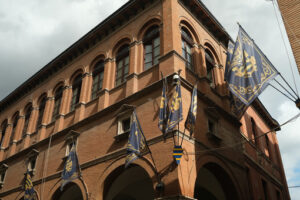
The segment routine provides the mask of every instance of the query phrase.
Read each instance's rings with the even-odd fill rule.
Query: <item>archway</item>
[[[104,187],[103,198],[105,200],[150,200],[154,199],[154,191],[152,181],[146,171],[141,167],[137,165],[131,164],[128,168],[124,169],[124,165],[119,167],[112,172],[106,179],[104,183]]]
[[[62,192],[59,187],[56,192],[54,194],[52,198],[52,200],[83,200],[83,196],[81,190],[77,184],[73,183],[68,183],[70,184],[65,185]]]
[[[238,200],[238,197],[236,189],[230,177],[224,169],[218,165],[214,163],[207,163],[198,171],[194,192],[194,198],[204,200]]]

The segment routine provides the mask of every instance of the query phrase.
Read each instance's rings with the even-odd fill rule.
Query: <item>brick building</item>
[[[298,70],[300,74],[300,20],[299,16],[300,10],[300,5],[299,1],[282,0],[278,0],[277,2],[279,6],[279,7],[283,20],[287,33],[292,49],[298,69]]]
[[[269,114],[259,100],[255,101],[240,121],[231,113],[228,93],[223,75],[226,56],[226,46],[230,38],[224,29],[201,2],[197,0],[150,0],[131,0],[85,35],[0,102],[0,127],[1,139],[0,162],[0,198],[7,200],[22,199],[24,192],[21,185],[26,171],[31,171],[34,186],[38,199],[98,200],[143,199],[250,199],[290,199],[275,132],[279,125]],[[175,163],[172,153],[175,142],[183,137],[184,120],[180,123],[179,130],[168,134],[165,141],[157,125],[162,83],[160,71],[167,77],[170,98],[174,89],[172,82],[173,76],[178,70],[182,70],[180,74],[183,103],[183,116],[186,117],[190,102],[192,87],[198,80],[198,112],[195,132],[191,138],[186,135],[183,141],[184,154],[179,165]],[[138,159],[126,169],[124,169],[128,131],[134,106],[158,170],[156,170],[149,153],[145,152],[142,158]],[[82,177],[66,185],[63,191],[60,190],[61,174],[66,157],[74,143],[76,145]],[[271,131],[266,135],[262,134]]]

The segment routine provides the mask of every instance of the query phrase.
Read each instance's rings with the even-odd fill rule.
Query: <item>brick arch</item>
[[[157,15],[153,16],[151,16],[146,20],[145,20],[142,26],[139,30],[137,34],[137,38],[139,42],[140,41],[144,38],[143,37],[149,28],[155,25],[159,26],[160,28],[161,22],[161,16]]]
[[[47,93],[45,92],[41,94],[38,98],[37,102],[37,106],[39,106],[41,102],[44,97],[47,98]]]
[[[189,31],[193,38],[193,41],[198,44],[200,43],[200,40],[198,35],[199,35],[196,31],[196,29],[192,22],[188,21],[190,20],[183,16],[180,17],[180,22],[179,24],[180,28],[183,27],[187,29]]]
[[[99,62],[101,60],[105,60],[106,58],[104,54],[102,53],[100,54],[98,54],[92,61],[89,66],[89,72],[92,73],[94,68],[98,61]]]
[[[209,40],[205,40],[204,47],[210,51],[214,57],[214,58],[216,62],[216,63],[220,64],[220,59],[219,59],[220,57],[216,50],[217,49]]]
[[[76,185],[80,190],[83,197],[83,200],[88,200],[88,189],[86,185],[82,179],[77,178],[77,179],[74,180],[66,184],[64,187],[65,189],[68,185],[72,184]],[[44,197],[49,200],[55,200],[53,199],[60,191],[61,183],[61,179],[59,179],[51,188],[48,194],[49,195],[45,194]]]
[[[235,188],[237,193],[238,199],[242,199],[242,191],[239,183],[239,179],[234,175],[234,173],[227,163],[221,158],[219,158],[214,155],[210,154],[205,154],[207,155],[202,155],[197,158],[196,165],[197,165],[196,172],[198,173],[200,169],[208,165],[209,164],[214,164],[218,166],[224,170],[227,174],[231,180],[234,185],[234,189]],[[195,188],[197,178],[196,176],[194,182],[191,183],[193,188]],[[194,194],[193,195],[194,197]]]
[[[82,76],[84,71],[81,67],[80,69],[78,69],[74,72],[70,78],[69,84],[72,85],[74,81],[74,80],[77,76],[81,74]]]
[[[130,45],[131,42],[132,44],[133,38],[132,40],[132,36],[128,35],[124,35],[126,36],[123,36],[115,42],[112,46],[113,46],[112,51],[112,57],[116,57],[116,53],[118,52],[119,48],[126,44]]]
[[[120,167],[124,167],[125,162],[125,158],[123,157],[120,158],[115,160],[106,167],[103,172],[97,179],[95,186],[95,188],[93,190],[95,195],[94,198],[95,199],[103,200],[103,196],[105,180]],[[156,175],[154,166],[152,162],[148,159],[144,157],[142,157],[134,161],[134,164],[144,169],[148,175],[152,180],[152,182],[153,186],[158,183],[157,175]]]
[[[63,81],[59,81],[55,86],[52,91],[52,95],[54,96],[58,88],[59,89],[61,86],[64,87],[64,82]]]

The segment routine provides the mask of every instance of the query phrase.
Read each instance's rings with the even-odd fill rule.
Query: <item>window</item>
[[[1,128],[1,132],[0,143],[0,147],[2,147],[4,139],[4,138],[6,131],[7,127],[8,123],[7,125],[7,120],[6,120],[2,123]]]
[[[193,70],[193,63],[192,52],[193,42],[194,44],[191,34],[186,30],[188,29],[183,28],[181,29],[182,47],[182,55],[185,60],[185,64],[188,69]]]
[[[129,45],[123,45],[118,51],[116,58],[116,86],[118,86],[122,83],[126,81],[126,78],[129,72]]]
[[[36,162],[36,157],[32,157],[34,158],[30,158],[29,160],[27,169],[29,173],[30,171],[31,175],[34,175],[35,174]]]
[[[22,137],[25,137],[27,132],[30,118],[32,110],[32,106],[31,104],[27,106],[26,109],[25,114],[25,118],[23,130]]]
[[[149,29],[146,33],[143,39],[144,49],[144,69],[146,70],[150,68],[154,65],[158,64],[158,59],[160,55],[160,35],[159,28],[158,26],[154,26],[150,28]]]
[[[246,169],[247,175],[248,187],[248,188],[251,199],[255,199],[253,197],[253,193],[252,184],[253,186],[252,182],[250,170],[247,166]]]
[[[271,160],[271,158],[270,144],[270,143],[269,139],[267,135],[265,135],[266,149],[265,150]]]
[[[36,166],[37,158],[39,153],[40,152],[35,149],[32,149],[27,156],[27,171],[31,174],[29,175],[34,176],[36,171]]]
[[[214,79],[214,67],[215,63],[214,58],[212,54],[209,50],[206,49],[205,52],[206,69],[207,71],[207,77],[211,83],[212,88],[213,87],[215,86]]]
[[[118,135],[126,133],[129,133],[131,124],[131,116],[126,116],[124,117],[123,117],[119,119],[118,128]]]
[[[13,118],[12,131],[11,130],[10,144],[13,142],[15,136],[16,128],[18,123],[19,117],[19,112],[17,112],[14,116]]]
[[[97,62],[93,70],[93,78],[92,95],[92,100],[96,98],[99,91],[101,91],[103,82],[104,70],[104,61],[102,60],[98,62]]]
[[[208,120],[208,131],[213,134],[215,133],[215,123],[210,120]]]
[[[66,148],[65,157],[69,156],[69,154],[73,146],[76,148],[76,141],[69,141],[67,144]]]
[[[8,166],[6,164],[2,164],[0,167],[0,188],[2,188],[4,184],[6,173]]]
[[[72,95],[70,111],[76,110],[75,109],[75,107],[78,102],[79,104],[81,89],[82,79],[82,75],[80,74],[76,76],[73,82],[72,87]]]
[[[39,105],[39,109],[37,123],[37,129],[41,126],[44,113],[46,102],[46,96],[44,96],[40,101]]]
[[[251,124],[252,132],[254,139],[255,145],[258,146],[259,144],[257,130],[256,124],[253,118],[251,118]]]
[[[54,102],[54,107],[52,117],[52,121],[55,121],[56,118],[59,114],[60,108],[62,97],[63,92],[63,88],[61,85],[57,90],[56,88],[54,99],[55,99]]]
[[[280,191],[276,190],[276,194],[277,200],[281,200],[281,196]]]
[[[268,194],[267,184],[266,181],[262,180],[262,184],[264,196],[264,200],[268,200],[269,199]]]

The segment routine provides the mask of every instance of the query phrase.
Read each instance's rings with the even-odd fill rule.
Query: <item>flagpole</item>
[[[142,136],[143,136],[143,138],[147,147],[148,151],[153,162],[153,164],[155,171],[156,174],[159,182],[160,182],[160,178],[159,177],[158,172],[155,161],[154,160],[152,153],[152,151],[151,151],[147,141],[144,135],[143,131],[140,131]],[[137,123],[139,127],[140,130],[142,130],[140,126],[140,124],[136,114],[136,110],[134,107],[134,114],[136,119],[138,123]]]

